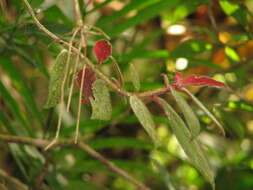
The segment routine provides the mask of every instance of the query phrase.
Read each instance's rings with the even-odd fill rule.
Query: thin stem
[[[72,38],[71,38],[69,47],[65,70],[62,84],[61,85],[61,93],[60,102],[59,109],[60,107],[59,114],[57,125],[56,134],[54,140],[44,149],[47,150],[51,147],[51,146],[55,144],[55,143],[59,137],[61,126],[62,121],[62,117],[64,106],[64,91],[66,82],[69,74],[70,61],[71,55],[71,51],[74,38],[75,40],[76,34],[77,34],[79,30],[76,30],[73,34]]]
[[[140,93],[137,93],[137,94],[126,91],[125,90],[120,88],[112,81],[105,75],[99,70],[98,70],[90,60],[82,54],[80,54],[81,60],[84,61],[85,64],[92,69],[92,71],[96,73],[99,77],[100,78],[106,82],[107,84],[108,85],[114,89],[119,93],[125,96],[130,96],[134,95],[138,96],[142,98],[149,96],[165,93],[169,90],[167,88],[157,89],[157,90]],[[68,47],[70,46],[70,44],[61,39],[57,36],[52,33],[43,26],[36,17],[32,9],[27,0],[23,0],[36,25],[44,32],[50,37],[56,41],[57,41]],[[79,53],[78,49],[74,47],[72,47],[72,53],[78,55]],[[101,32],[102,32],[101,29],[100,29],[96,27],[92,27],[95,29]],[[110,39],[106,34],[104,34],[106,36]]]
[[[213,13],[212,6],[211,2],[207,4],[207,10],[209,18],[211,22],[212,26],[216,33],[218,32],[218,29],[216,21]]]
[[[0,170],[0,178],[4,179],[5,180],[17,188],[17,189],[22,190],[28,190],[28,187],[20,181],[12,176],[8,174],[8,173],[1,169]]]
[[[86,152],[96,159],[100,161],[100,162],[104,164],[111,170],[115,172],[121,176],[122,177],[126,179],[137,187],[138,189],[143,190],[150,190],[150,188],[149,188],[143,184],[138,181],[123,170],[119,168],[113,163],[108,160],[100,154],[92,149],[87,145],[83,143],[78,143],[78,147]]]
[[[38,176],[36,180],[36,182],[33,188],[31,189],[33,190],[37,190],[41,189],[41,186],[42,184],[48,169],[49,165],[49,156],[47,155],[44,163]]]
[[[119,81],[119,87],[122,88],[124,87],[124,81],[122,73],[118,64],[114,57],[111,56],[112,61],[113,65],[114,68],[117,74]]]
[[[76,20],[77,26],[80,26],[80,28],[83,24],[82,15],[80,10],[80,6],[78,0],[73,0],[74,4],[75,12],[76,16]]]
[[[84,63],[82,69],[81,83],[79,95],[78,109],[77,118],[76,128],[75,135],[75,143],[77,143],[78,139],[79,132],[80,120],[81,113],[82,97],[84,82],[85,73],[85,69],[86,65]],[[81,41],[80,43],[82,48],[82,45],[85,45],[86,46],[84,39],[84,35],[82,32],[81,37]]]
[[[86,144],[80,141],[77,145],[73,140],[60,140],[56,142],[52,148],[60,147],[65,146],[71,146],[76,147],[86,152],[91,156],[107,166],[111,171],[113,171],[133,184],[140,190],[149,190],[151,189],[144,184],[136,180],[135,178],[125,171],[117,166],[109,160]],[[8,143],[26,144],[31,145],[37,147],[43,148],[49,145],[50,141],[39,139],[35,139],[27,137],[12,136],[0,134],[0,141],[2,141]],[[0,175],[2,174],[0,169]]]
[[[80,57],[82,45],[80,42],[78,49],[78,53],[79,52],[77,55],[76,61],[74,66],[73,75],[72,77],[70,89],[67,103],[67,112],[69,112],[71,102],[73,91],[74,86],[75,74],[77,70],[79,61],[80,61]]]
[[[51,32],[44,27],[37,18],[32,8],[27,0],[23,0],[24,4],[25,2],[25,6],[26,6],[28,11],[33,19],[35,23],[38,27],[41,30],[54,40],[67,46],[69,46],[69,44]]]

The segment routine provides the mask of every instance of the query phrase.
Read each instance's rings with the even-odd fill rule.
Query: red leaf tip
[[[174,87],[178,89],[187,86],[200,86],[217,87],[224,87],[225,85],[224,83],[220,82],[208,77],[202,76],[190,75],[184,79],[182,73],[179,72],[175,72],[175,80],[173,84]]]
[[[108,57],[112,55],[112,49],[110,43],[106,40],[101,40],[97,41],[94,47],[94,53],[97,59],[97,60],[99,63],[104,62],[108,59]]]

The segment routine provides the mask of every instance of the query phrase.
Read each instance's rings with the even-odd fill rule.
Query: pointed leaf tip
[[[211,78],[203,76],[190,75],[183,79],[183,77],[182,73],[178,72],[175,72],[175,80],[173,84],[174,87],[178,89],[183,87],[190,86],[200,86],[217,87],[225,87],[225,84],[221,82],[215,80]]]
[[[199,139],[193,139],[189,130],[182,119],[180,117],[174,110],[164,99],[158,98],[157,101],[163,107],[165,114],[169,120],[170,122],[170,126],[178,141],[184,151],[188,157],[190,161],[213,186],[214,183],[214,173],[211,167],[204,150],[202,148],[198,140]]]
[[[204,77],[203,75],[203,77],[194,75],[191,75],[187,77],[183,80],[183,86],[200,86],[217,87],[224,87],[225,85],[224,83],[220,82],[208,77]]]
[[[179,93],[172,88],[171,87],[173,97],[174,97],[179,107],[183,114],[189,129],[192,135],[192,138],[194,138],[198,136],[200,132],[200,124],[198,119],[196,115],[189,104],[187,102],[183,97],[181,97]]]
[[[66,66],[68,53],[67,50],[63,49],[58,55],[56,59],[54,64],[52,66],[49,73],[50,77],[48,95],[47,100],[45,106],[44,104],[44,108],[50,108],[55,106],[60,102],[61,94],[61,88],[66,70],[65,68]]]
[[[159,139],[155,129],[155,124],[153,120],[152,116],[145,104],[137,97],[135,96],[131,96],[130,99],[130,104],[133,111],[143,127],[146,131],[153,141],[156,147],[159,145]]]

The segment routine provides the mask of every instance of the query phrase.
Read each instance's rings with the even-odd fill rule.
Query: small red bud
[[[101,41],[97,41],[94,48],[94,53],[97,59],[97,60],[99,63],[104,62],[108,59],[108,57],[112,55],[112,50],[111,46],[109,42],[105,40],[99,40]]]

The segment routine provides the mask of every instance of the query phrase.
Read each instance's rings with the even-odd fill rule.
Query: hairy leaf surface
[[[214,174],[205,155],[205,154],[200,145],[197,139],[193,139],[191,138],[191,134],[189,130],[183,121],[179,116],[168,103],[164,100],[160,98],[159,99],[160,103],[164,109],[166,115],[170,121],[171,122],[170,126],[178,141],[181,146],[191,162],[214,187]]]
[[[94,82],[93,87],[92,85],[94,99],[90,97],[90,101],[92,106],[92,114],[91,119],[108,120],[110,120],[112,112],[112,108],[111,104],[110,95],[107,87],[103,80],[99,79]]]
[[[183,97],[182,98],[178,92],[177,92],[172,88],[171,87],[172,93],[172,94],[180,108],[183,113],[189,128],[193,138],[197,136],[200,132],[200,125],[199,121],[197,117],[190,106],[189,105]]]
[[[155,129],[155,124],[151,115],[151,114],[146,106],[139,98],[135,96],[131,96],[130,99],[130,104],[133,111],[140,122],[141,124],[152,139],[155,145],[158,146],[159,142],[158,136]]]
[[[65,69],[67,61],[68,52],[65,50],[63,50],[57,57],[55,62],[51,69],[49,75],[50,73],[49,89],[47,101],[44,107],[46,108],[50,108],[55,106],[60,102],[61,94],[61,87],[64,77],[64,75],[66,71]]]

